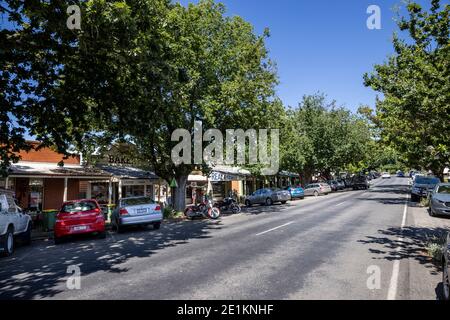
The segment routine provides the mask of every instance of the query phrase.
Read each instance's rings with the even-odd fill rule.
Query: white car
[[[22,211],[15,203],[12,192],[7,190],[0,190],[0,255],[7,256],[11,255],[14,251],[15,240],[20,237],[26,245],[31,243],[31,229],[32,225],[31,218],[29,215],[23,213]]]
[[[383,178],[381,179],[391,179],[391,177],[390,173],[384,172],[381,177]]]
[[[160,205],[156,203],[149,197],[133,197],[129,198],[120,199],[118,207],[113,211],[111,219],[113,228],[120,232],[127,226],[148,225],[152,225],[155,229],[159,229],[163,220],[163,216]]]

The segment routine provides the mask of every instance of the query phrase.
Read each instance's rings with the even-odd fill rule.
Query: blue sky
[[[377,92],[363,86],[362,76],[366,72],[371,71],[374,64],[381,63],[393,52],[391,40],[393,32],[398,30],[393,20],[396,16],[392,9],[397,5],[402,5],[401,0],[318,0],[221,0],[227,8],[227,15],[239,15],[254,25],[256,33],[261,34],[266,26],[271,30],[271,36],[267,42],[271,57],[277,64],[280,83],[276,92],[286,105],[296,106],[304,94],[312,94],[319,91],[325,93],[330,100],[335,99],[339,105],[343,105],[355,111],[361,103],[373,106]],[[369,16],[366,12],[368,5],[378,5],[381,9],[382,30],[369,30],[365,24]],[[428,9],[429,0],[416,1]],[[185,5],[193,0],[178,1]]]

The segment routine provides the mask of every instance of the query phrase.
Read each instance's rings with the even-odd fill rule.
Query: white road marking
[[[400,267],[400,260],[395,260],[397,261],[394,261],[393,269],[391,278],[388,293],[387,300],[395,300],[397,295],[398,282]],[[401,232],[402,232],[406,225],[407,213],[409,198],[409,196],[407,196],[406,201],[404,208],[402,221],[401,228]],[[397,238],[397,240],[400,244],[403,240],[403,236],[401,236]],[[396,251],[399,252],[401,251],[401,247],[399,246]]]
[[[289,222],[285,224],[279,226],[265,231],[260,233],[256,234],[256,236],[262,235],[267,233],[281,228],[291,224],[295,222],[294,221],[290,221],[292,222]]]
[[[340,206],[346,203],[348,201],[343,201],[345,202],[342,202],[336,205],[336,206]]]

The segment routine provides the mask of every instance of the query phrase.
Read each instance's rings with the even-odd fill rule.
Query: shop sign
[[[243,180],[243,177],[239,176],[240,175],[229,174],[218,172],[213,171],[210,175],[210,181],[215,182],[224,182],[235,181],[239,181]]]
[[[122,180],[122,185],[125,186],[142,185],[149,185],[150,183],[150,181],[148,180]]]
[[[113,165],[132,165],[133,163],[133,162],[129,157],[123,156],[119,156],[109,155],[108,158],[108,164]]]

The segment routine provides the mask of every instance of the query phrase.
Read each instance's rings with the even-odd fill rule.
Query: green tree
[[[450,164],[450,61],[449,22],[449,14],[450,6],[446,4],[442,5],[439,0],[432,0],[429,13],[418,4],[413,2],[407,4],[408,16],[400,19],[398,23],[400,31],[408,31],[408,39],[401,39],[395,34],[393,40],[395,54],[385,63],[381,65],[376,65],[372,74],[364,74],[364,84],[383,94],[383,99],[376,102],[375,122],[381,130],[381,138],[401,154],[409,166],[430,170],[438,176],[442,177],[444,168]]]
[[[193,133],[194,121],[202,121],[204,128],[231,129],[270,128],[271,119],[283,108],[274,98],[274,87],[277,83],[275,68],[269,58],[264,42],[268,32],[260,36],[254,34],[253,26],[239,17],[226,17],[224,6],[207,0],[184,7],[167,0],[121,1],[92,0],[79,2],[82,12],[82,31],[71,31],[66,26],[66,1],[25,1],[8,0],[2,9],[17,26],[14,30],[2,30],[2,40],[6,48],[7,74],[2,73],[8,101],[6,116],[9,122],[15,119],[46,144],[54,144],[64,153],[71,147],[89,153],[99,145],[125,142],[133,144],[149,166],[161,177],[170,180],[175,177],[179,183],[175,195],[176,209],[184,210],[186,178],[196,165],[175,165],[171,159],[171,150],[176,143],[170,142],[173,130],[184,128]],[[0,141],[0,145],[5,145],[6,156],[13,153],[12,146],[20,146],[10,140],[21,141],[24,135],[1,126],[6,138]],[[12,157],[1,158],[6,167]]]
[[[286,115],[285,126],[282,132],[282,160],[283,168],[299,173],[303,183],[308,183],[314,174],[319,174],[326,179],[330,179],[332,174],[345,168],[350,164],[356,164],[366,158],[366,146],[371,140],[371,133],[367,121],[363,118],[353,114],[345,108],[336,106],[335,102],[327,103],[324,95],[318,94],[309,96],[305,96],[297,109],[288,111]]]

